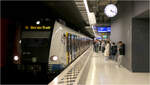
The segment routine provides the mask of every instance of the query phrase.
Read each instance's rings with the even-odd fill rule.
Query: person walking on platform
[[[122,59],[125,54],[125,45],[122,41],[119,41],[118,45],[119,43],[118,50],[119,54],[118,59],[118,66],[121,67]]]
[[[105,47],[104,55],[106,60],[109,59],[110,53],[110,42],[108,40]]]
[[[114,42],[113,41],[111,48],[111,59],[114,60],[116,59],[117,49],[117,44],[116,46]]]
[[[100,41],[99,47],[99,51],[101,51],[101,46],[102,42],[100,40],[99,43]]]
[[[97,39],[96,41],[96,47],[95,45],[96,49],[95,52],[98,53],[99,49],[99,45],[100,43]]]
[[[94,40],[93,43],[93,48],[95,52],[96,50],[96,40]]]
[[[103,40],[101,45],[102,53],[104,53],[105,49],[105,41]]]

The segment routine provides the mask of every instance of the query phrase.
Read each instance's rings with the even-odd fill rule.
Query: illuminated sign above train
[[[107,32],[111,32],[111,27],[97,27],[97,32],[103,33]]]
[[[50,30],[51,28],[51,26],[25,26],[25,30]]]

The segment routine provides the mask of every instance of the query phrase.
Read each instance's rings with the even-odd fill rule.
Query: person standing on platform
[[[125,45],[122,41],[118,41],[120,42],[117,44],[119,44],[118,49],[119,54],[118,59],[118,66],[121,67],[122,59],[124,57],[125,53]]]
[[[97,39],[96,42],[96,53],[98,53],[99,49],[99,45],[100,43]]]
[[[99,43],[100,41],[99,47],[99,51],[101,51],[101,46],[102,42],[100,40]]]
[[[93,42],[94,48],[95,53],[96,51],[96,40],[94,40]]]
[[[113,41],[111,48],[111,56],[112,60],[115,60],[116,59],[117,49],[117,44],[116,46],[114,42]]]
[[[106,60],[109,59],[110,53],[110,42],[108,40],[105,47],[104,55]]]
[[[104,53],[105,49],[105,42],[106,41],[102,40],[101,49],[102,49],[102,53]]]

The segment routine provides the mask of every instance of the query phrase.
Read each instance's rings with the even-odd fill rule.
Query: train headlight
[[[37,21],[36,24],[39,25],[40,23],[40,21]]]
[[[56,61],[58,60],[58,56],[53,56],[52,55],[51,60]]]
[[[13,60],[14,58],[14,61],[18,61],[19,59],[19,57],[18,56],[14,56]]]

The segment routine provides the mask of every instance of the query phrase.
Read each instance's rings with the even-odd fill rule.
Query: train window
[[[73,47],[72,42],[73,42],[72,39],[72,34],[68,33],[67,46],[67,50],[68,56],[67,54],[68,59],[67,57],[68,61],[69,64],[72,60],[72,45]]]
[[[75,34],[75,59],[77,56],[77,36]]]
[[[49,47],[49,43],[46,42],[48,42],[48,38],[26,38],[22,39],[22,47]]]
[[[71,38],[71,59],[74,60],[74,35],[72,33]]]
[[[49,42],[48,38],[25,38],[23,39],[22,40],[22,44],[21,42],[22,50],[22,60],[23,62],[27,62],[34,63],[35,58],[36,59],[38,63],[39,62],[42,63],[46,63],[48,58],[47,56],[49,55],[50,42]]]
[[[67,33],[66,36],[67,43],[66,47],[67,53],[67,64],[71,63],[71,62],[83,53],[88,47],[88,39],[84,37],[80,37],[76,35],[69,33]]]

